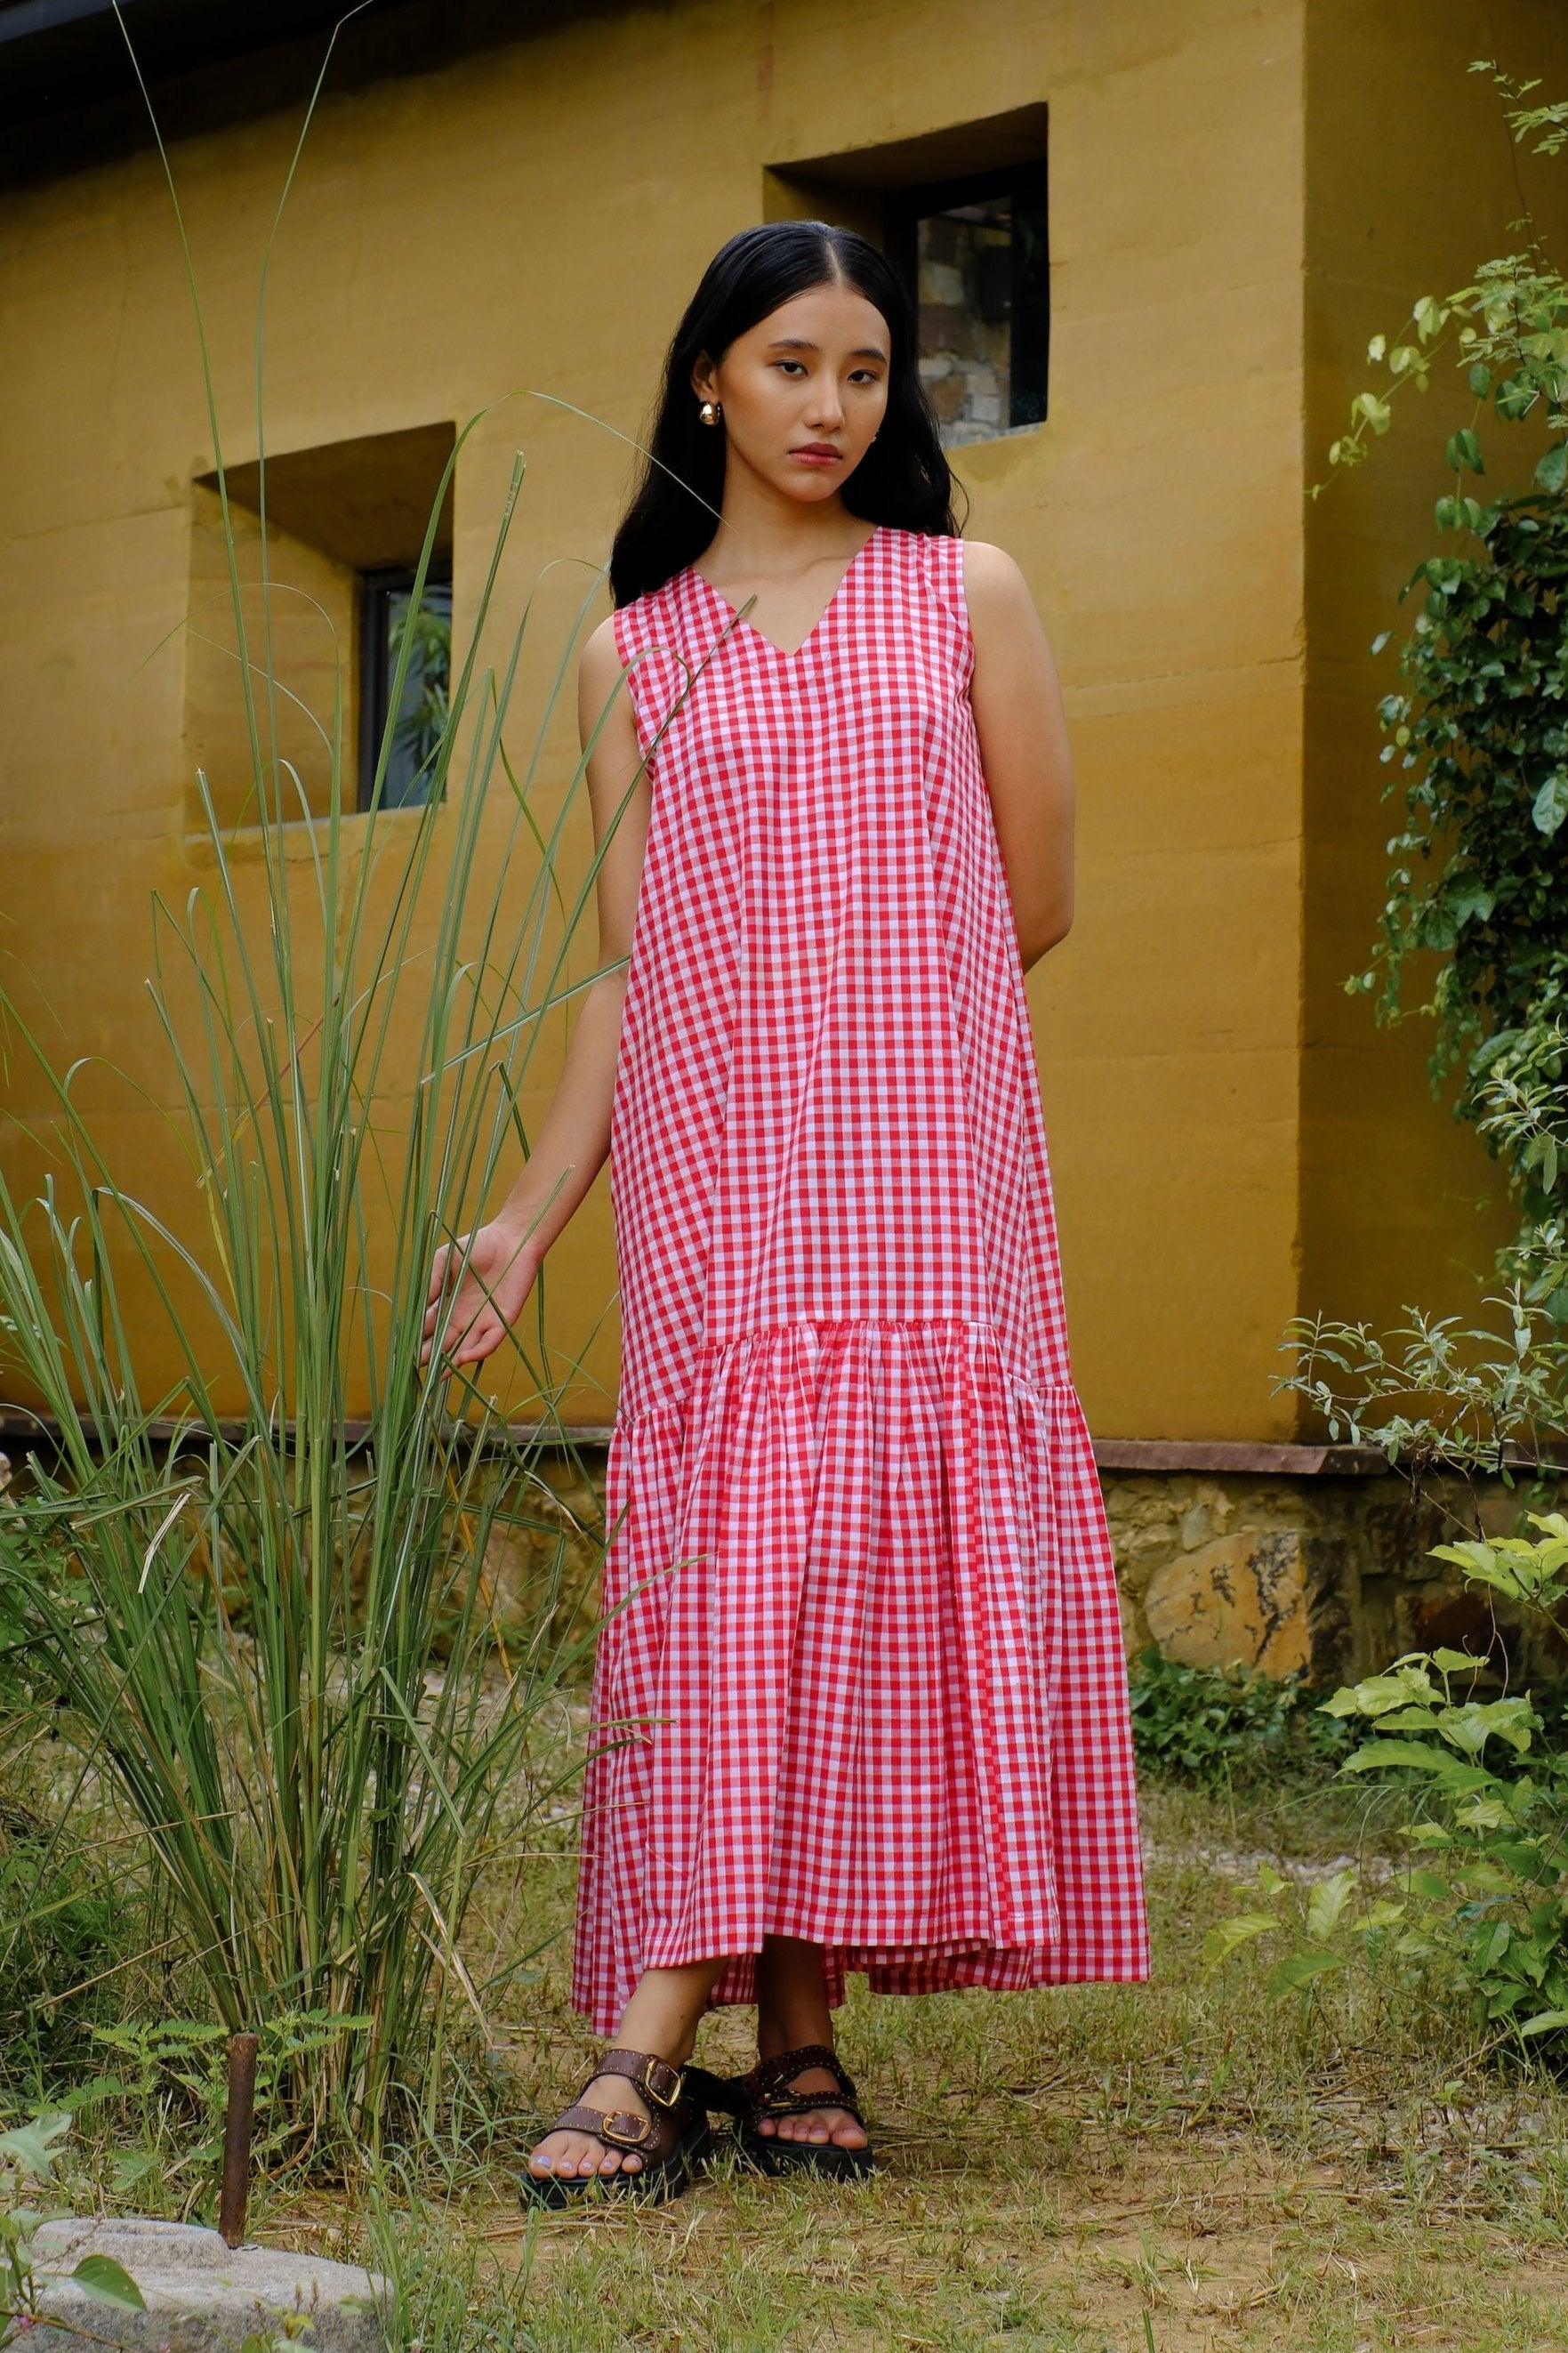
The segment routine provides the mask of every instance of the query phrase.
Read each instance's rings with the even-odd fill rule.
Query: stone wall
[[[1116,1558],[1129,1650],[1152,1643],[1187,1664],[1256,1664],[1275,1674],[1302,1672],[1324,1686],[1373,1671],[1405,1651],[1444,1644],[1493,1653],[1515,1673],[1563,1672],[1563,1664],[1498,1620],[1485,1594],[1465,1586],[1458,1568],[1431,1557],[1431,1547],[1468,1535],[1512,1533],[1527,1508],[1549,1509],[1552,1499],[1523,1486],[1445,1477],[1418,1493],[1397,1472],[1310,1477],[1164,1472],[1142,1475],[1102,1471],[1102,1486]]]
[[[1186,1663],[1256,1665],[1277,1676],[1304,1671],[1314,1684],[1328,1685],[1370,1672],[1407,1651],[1444,1644],[1493,1653],[1511,1677],[1563,1673],[1568,1657],[1550,1657],[1496,1618],[1485,1595],[1465,1588],[1457,1569],[1431,1558],[1431,1546],[1479,1532],[1499,1535],[1519,1527],[1526,1508],[1552,1509],[1552,1498],[1521,1484],[1444,1479],[1418,1495],[1404,1477],[1385,1471],[1317,1476],[1174,1470],[1135,1472],[1101,1467],[1101,1480],[1115,1556],[1130,1655],[1152,1643]],[[500,1624],[526,1615],[531,1600],[558,1578],[563,1551],[584,1587],[591,1577],[603,1523],[603,1445],[584,1445],[576,1455],[542,1454],[535,1481],[490,1542],[493,1600]]]

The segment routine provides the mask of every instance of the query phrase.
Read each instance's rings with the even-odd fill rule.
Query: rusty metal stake
[[[228,2085],[218,2230],[226,2245],[235,2249],[244,2242],[248,2192],[258,2039],[255,2033],[237,2033],[231,2039],[228,2056]]]

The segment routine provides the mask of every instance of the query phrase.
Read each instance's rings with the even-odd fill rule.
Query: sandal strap
[[[695,2063],[689,2063],[685,2071],[686,2094],[694,2105],[709,2112],[739,2117],[744,2115],[748,2107],[751,2087],[749,2075],[725,2077]]]
[[[644,2116],[634,2110],[603,2110],[587,2104],[583,2094],[557,2118],[551,2131],[580,2131],[601,2140],[606,2147],[639,2153],[646,2160],[658,2162],[676,2146],[689,2116],[687,2072],[657,2054],[611,2048],[595,2065],[583,2090],[601,2077],[615,2076],[633,2085],[649,2104],[650,2115]]]
[[[632,2111],[601,2111],[579,2102],[563,2112],[552,2127],[552,2131],[580,2131],[604,2141],[606,2146],[626,2150],[643,2151],[660,2130],[659,2122]]]
[[[656,2109],[673,2110],[682,2102],[687,2071],[655,2054],[614,2048],[605,2052],[594,2069],[590,2081],[611,2074],[631,2083]]]
[[[831,2046],[813,2045],[757,2061],[749,2079],[752,2116],[777,2116],[839,2107],[863,2124],[856,2087]],[[794,2077],[817,2067],[834,2075],[837,2091],[798,2092],[788,2088]]]
[[[758,2099],[753,2112],[756,2116],[775,2118],[832,2109],[846,2114],[863,2126],[864,2120],[855,2097],[837,2091],[827,2092],[765,2094]]]

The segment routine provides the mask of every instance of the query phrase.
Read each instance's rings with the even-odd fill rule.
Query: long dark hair
[[[862,519],[934,535],[958,536],[952,504],[953,481],[918,371],[915,330],[909,300],[884,257],[868,240],[844,227],[815,220],[770,223],[740,232],[722,246],[709,265],[670,343],[657,414],[636,494],[616,534],[609,572],[616,607],[663,586],[703,553],[713,538],[724,483],[724,433],[700,425],[690,378],[702,354],[717,364],[732,343],[784,302],[824,283],[845,282],[872,303],[887,323],[890,341],[887,410],[879,433],[842,490],[845,507]]]

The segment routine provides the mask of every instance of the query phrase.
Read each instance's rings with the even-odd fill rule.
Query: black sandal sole
[[[705,2171],[712,2153],[712,2132],[705,2118],[682,2137],[665,2158],[629,2173],[624,2165],[613,2174],[572,2177],[521,2175],[518,2192],[522,2206],[555,2211],[613,2200],[656,2206],[683,2195],[698,2174]]]
[[[776,2178],[795,2173],[838,2179],[870,2178],[879,2170],[872,2147],[847,2148],[837,2145],[779,2141],[776,2136],[763,2136],[757,2133],[738,2133],[735,2141],[740,2153],[760,2172]]]

